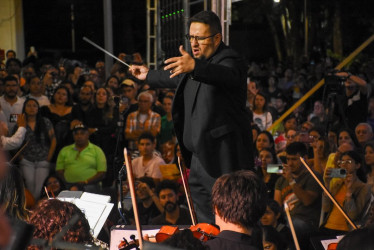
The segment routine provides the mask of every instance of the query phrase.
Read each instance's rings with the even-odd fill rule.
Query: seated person
[[[153,225],[191,225],[192,223],[190,214],[188,210],[179,206],[178,203],[178,185],[176,182],[169,180],[164,180],[157,185],[156,192],[159,198],[160,203],[164,210],[164,212],[158,216],[153,219],[151,223]]]
[[[64,202],[57,199],[50,199],[48,200],[43,200],[33,211],[28,221],[31,224],[35,227],[33,234],[33,238],[45,240],[46,247],[49,240],[53,239],[70,220],[74,215],[78,215],[79,218],[77,222],[72,225],[64,235],[62,235],[62,241],[74,243],[92,243],[93,239],[90,233],[90,226],[85,216],[77,206],[69,202]],[[59,249],[64,247],[55,247]]]
[[[317,231],[320,217],[321,205],[321,189],[316,181],[301,162],[300,157],[307,159],[307,149],[305,144],[300,142],[293,142],[287,146],[286,151],[287,164],[285,164],[283,176],[278,179],[275,188],[274,199],[282,206],[286,201],[290,208],[290,212],[301,249],[307,248],[310,236]],[[319,177],[318,173],[314,173]]]
[[[270,226],[276,229],[276,230],[280,235],[282,241],[287,245],[291,242],[292,243],[293,242],[292,235],[290,230],[286,225],[281,222],[283,218],[281,216],[282,212],[281,208],[278,203],[274,200],[270,199],[268,199],[266,203],[267,203],[266,210],[264,214],[261,218],[260,222],[262,226]]]
[[[98,192],[100,188],[98,183],[105,175],[107,168],[105,156],[101,148],[89,142],[89,135],[88,128],[82,124],[80,124],[75,126],[73,130],[74,144],[65,147],[59,152],[56,165],[56,170],[59,177],[67,183],[67,187],[71,189],[73,187],[89,192]]]
[[[160,170],[159,166],[165,164],[164,160],[160,157],[155,154],[154,152],[156,145],[155,137],[150,133],[145,133],[141,134],[138,140],[138,148],[140,153],[140,157],[135,158],[132,162],[132,166],[133,174],[135,178],[139,178],[145,176],[151,177],[158,183],[162,176]]]
[[[346,176],[343,178],[335,178],[339,180],[334,182],[334,185],[330,185],[331,179],[331,168],[326,171],[325,186],[329,188],[330,193],[334,196],[335,200],[341,205],[343,209],[355,224],[359,225],[365,223],[362,220],[365,215],[365,212],[370,203],[371,193],[371,186],[359,179],[359,176],[365,177],[365,176],[361,167],[361,157],[356,151],[349,151],[342,154],[340,160],[338,161],[339,167],[346,170]],[[321,231],[326,234],[333,235],[343,234],[350,230],[350,224],[345,220],[344,215],[340,212],[329,198],[325,194],[323,197],[323,212],[327,214],[324,221],[323,226]]]
[[[265,185],[255,173],[251,171],[242,170],[230,174],[226,174],[217,179],[212,190],[212,204],[215,215],[215,222],[220,228],[220,233],[213,239],[204,243],[211,249],[219,250],[222,249],[262,249],[262,242],[261,238],[255,236],[255,231],[258,221],[265,212],[266,206],[265,202],[267,197]]]
[[[158,197],[155,193],[155,185],[154,180],[150,177],[145,176],[136,180],[135,183],[136,196],[138,201],[137,204],[139,219],[141,225],[149,225],[151,222],[151,220],[162,213],[164,209],[160,202]],[[133,211],[132,207],[129,214],[133,216]]]

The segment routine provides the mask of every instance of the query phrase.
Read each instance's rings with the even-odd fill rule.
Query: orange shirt
[[[325,228],[336,230],[344,231],[348,231],[349,229],[345,218],[335,205],[334,205],[325,225]],[[342,206],[345,199],[346,191],[346,187],[347,186],[343,185],[342,186],[336,194],[334,198],[335,198],[339,205]]]

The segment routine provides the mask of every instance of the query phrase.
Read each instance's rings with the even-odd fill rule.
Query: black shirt
[[[206,241],[204,244],[210,247],[210,249],[219,250],[228,250],[226,249],[235,250],[259,250],[259,248],[255,246],[257,245],[258,247],[259,243],[256,244],[253,240],[253,238],[249,235],[232,231],[225,230],[220,232],[214,239]],[[262,241],[261,244],[262,246]]]
[[[176,225],[192,225],[191,218],[189,211],[187,209],[180,207],[180,212],[179,217],[175,224]],[[153,225],[174,225],[165,220],[165,213],[163,213],[153,219],[151,223]]]

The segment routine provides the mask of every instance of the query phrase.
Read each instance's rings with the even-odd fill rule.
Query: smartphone
[[[270,173],[283,173],[283,165],[279,164],[268,164],[267,167],[267,172]]]
[[[346,176],[346,169],[340,168],[332,168],[330,173],[330,177],[333,178],[345,178]]]
[[[30,52],[33,53],[35,52],[35,47],[33,46],[30,47]]]

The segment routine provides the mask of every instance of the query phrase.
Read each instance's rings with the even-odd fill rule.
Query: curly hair
[[[266,188],[263,182],[254,172],[246,170],[241,170],[230,174],[226,174],[217,179],[212,190],[212,205],[217,214],[225,221],[248,228],[256,227],[258,221],[262,216],[266,209]]]
[[[48,240],[52,239],[56,234],[60,232],[63,227],[69,222],[73,215],[77,214],[79,218],[78,222],[73,225],[66,233],[63,237],[62,240],[73,243],[87,243],[92,242],[93,239],[90,233],[90,229],[89,224],[84,214],[77,206],[72,203],[68,202],[64,202],[57,199],[51,199],[47,200],[43,200],[33,211],[28,223],[33,224],[35,228],[33,234],[33,238],[36,238]]]

